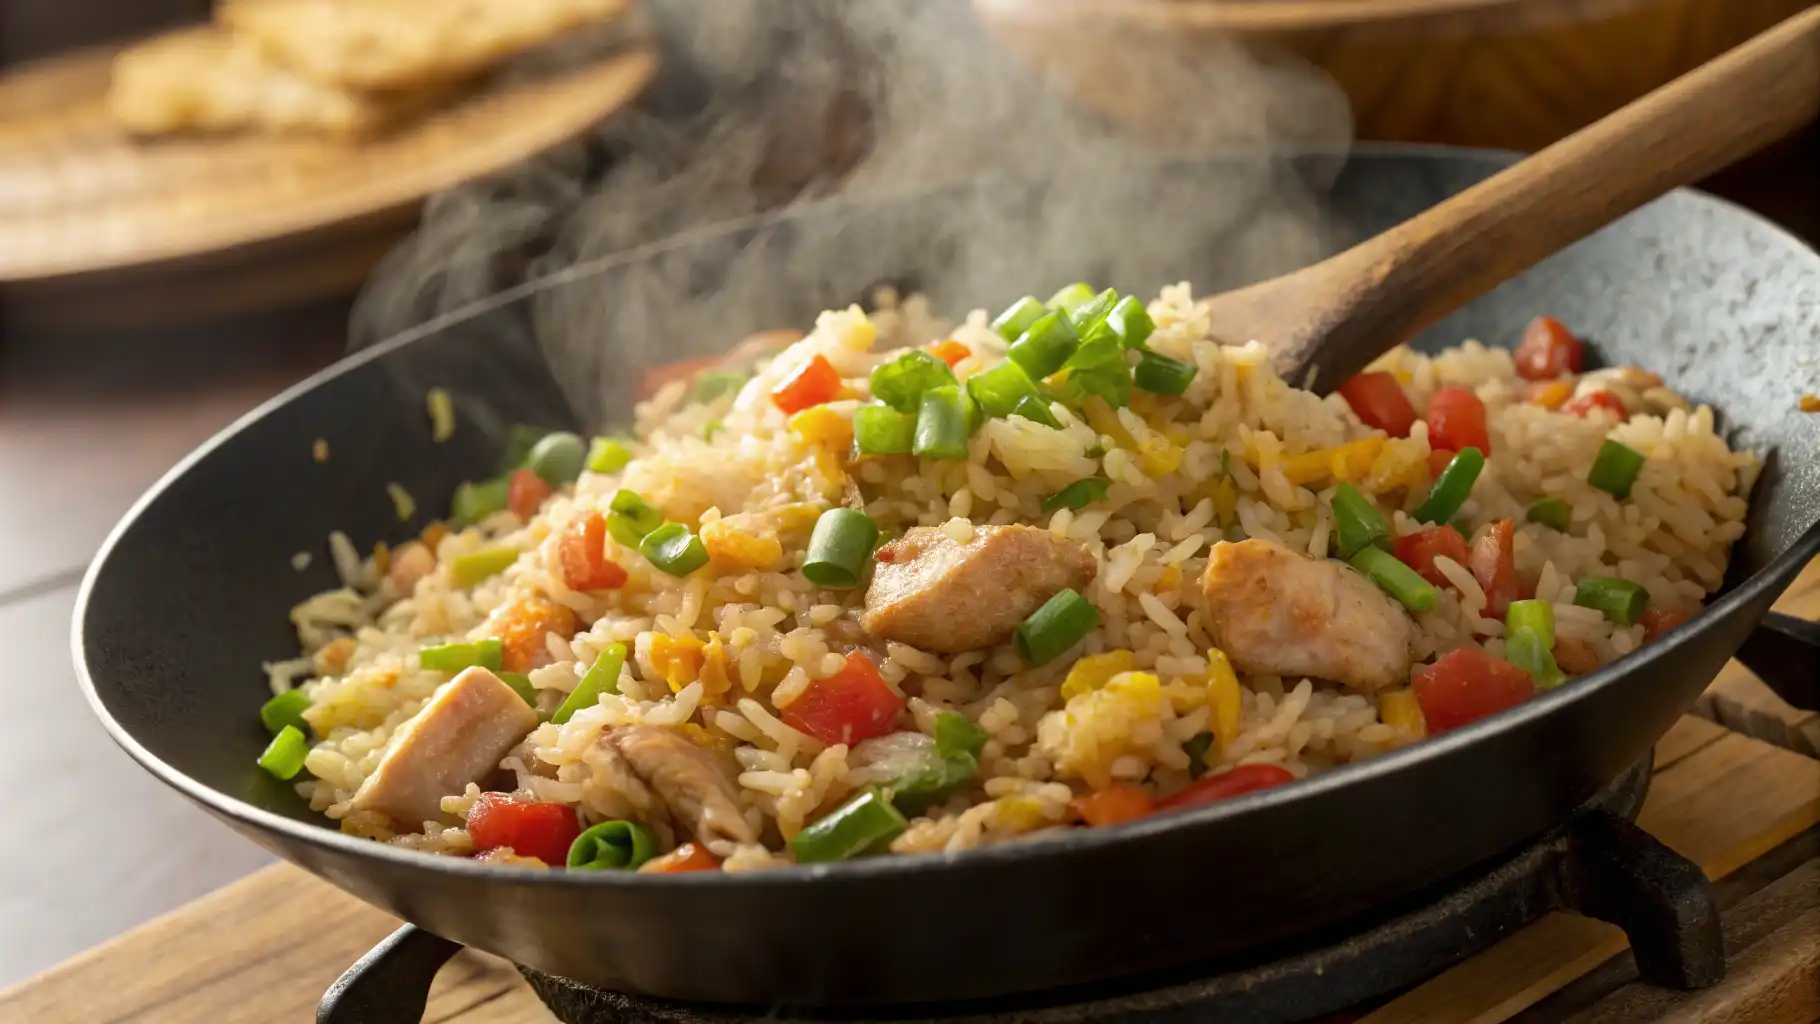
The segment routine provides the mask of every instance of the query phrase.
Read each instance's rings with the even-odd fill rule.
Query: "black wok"
[[[927,227],[933,207],[994,209],[1053,225],[1055,192],[998,181],[901,199],[833,203],[636,253],[361,354],[284,394],[211,441],[155,486],[118,527],[87,576],[73,630],[78,669],[93,705],[117,741],[147,769],[259,844],[429,931],[583,983],[676,998],[767,1005],[879,1004],[988,997],[1163,969],[1332,925],[1467,870],[1545,830],[1650,749],[1762,620],[1771,602],[1820,546],[1820,422],[1796,411],[1820,337],[1820,256],[1754,215],[1697,193],[1670,194],[1486,297],[1421,339],[1432,348],[1471,336],[1508,346],[1532,314],[1546,310],[1586,333],[1602,361],[1640,364],[1719,412],[1730,440],[1768,456],[1727,588],[1695,622],[1617,664],[1466,729],[1301,783],[1187,813],[954,856],[895,857],[753,875],[648,876],[502,869],[345,838],[253,765],[264,743],[260,662],[294,653],[287,608],[335,581],[324,557],[300,574],[290,560],[340,527],[362,545],[415,531],[395,518],[383,488],[394,480],[437,508],[459,480],[492,470],[504,424],[591,425],[628,396],[639,366],[717,351],[752,329],[800,323],[884,276],[920,280],[947,309],[989,305],[1078,276],[1138,291],[1186,278],[1205,291],[1239,282],[1230,254],[1254,251],[1261,214],[1211,238],[1158,201],[1155,224],[1131,225],[1122,239],[1150,237],[1153,247],[1083,237],[1070,257],[1036,260],[1024,234],[999,228],[963,247],[957,233]],[[1331,245],[1383,228],[1498,169],[1508,157],[1459,151],[1391,149],[1354,153],[1330,185]],[[1216,161],[1175,165],[1159,179],[1177,200],[1256,186],[1256,175]],[[613,356],[568,367],[560,388],[539,353],[584,322]],[[464,424],[450,443],[431,443],[422,396],[434,384],[453,391]],[[658,304],[636,286],[658,279],[690,291],[694,302]],[[1318,180],[1339,161],[1308,157],[1277,170]],[[315,438],[330,444],[325,465],[308,456]]]

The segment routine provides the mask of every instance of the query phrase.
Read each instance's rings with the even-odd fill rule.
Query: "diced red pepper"
[[[1627,420],[1629,413],[1622,400],[1610,390],[1597,390],[1569,400],[1562,406],[1560,411],[1585,418],[1595,409],[1602,409],[1609,413],[1619,422]]]
[[[885,683],[871,660],[856,650],[847,655],[845,665],[837,674],[812,682],[801,695],[781,711],[782,720],[791,727],[829,744],[853,744],[890,733],[898,716],[905,707],[904,701]]]
[[[787,415],[792,415],[805,409],[832,401],[839,395],[842,383],[838,372],[824,356],[817,354],[772,390],[771,397],[774,405]]]
[[[1517,375],[1529,380],[1549,380],[1567,374],[1580,373],[1584,360],[1584,345],[1557,319],[1546,316],[1537,316],[1527,326],[1514,355]]]
[[[1394,549],[1395,556],[1429,582],[1437,586],[1452,586],[1448,579],[1435,565],[1435,557],[1444,555],[1463,567],[1468,565],[1469,558],[1466,540],[1450,526],[1444,525],[1396,538]]]
[[[589,512],[569,524],[559,544],[558,554],[565,584],[574,590],[587,591],[616,589],[624,585],[628,577],[626,570],[605,556],[606,520],[599,512]]]
[[[1469,567],[1487,597],[1486,615],[1502,620],[1512,601],[1519,599],[1521,587],[1514,565],[1514,520],[1507,518],[1494,523],[1479,537],[1471,553]]]
[[[1382,430],[1392,437],[1406,437],[1417,417],[1414,409],[1395,377],[1389,372],[1375,371],[1358,374],[1340,386],[1338,392],[1348,403],[1359,418],[1366,426]]]
[[[961,361],[972,355],[971,349],[959,342],[952,339],[945,339],[931,344],[926,348],[930,353],[941,359],[951,367],[955,366]]]
[[[521,468],[513,472],[509,480],[507,505],[510,510],[522,520],[529,521],[552,492],[551,486],[534,472],[528,469]]]
[[[1428,457],[1428,465],[1431,477],[1438,478],[1451,462],[1457,453],[1450,450],[1435,448],[1430,451]]]
[[[1668,608],[1652,607],[1644,612],[1640,619],[1645,630],[1644,643],[1652,642],[1688,621],[1691,617],[1687,612]]]
[[[687,841],[671,852],[651,860],[638,868],[638,873],[681,873],[719,870],[721,861],[702,844]]]
[[[1071,810],[1091,827],[1105,827],[1139,819],[1155,811],[1155,805],[1148,792],[1136,784],[1125,782],[1116,782],[1106,789],[1077,796],[1069,804]]]
[[[1295,781],[1294,775],[1280,766],[1268,764],[1240,765],[1222,773],[1205,777],[1173,795],[1157,803],[1157,811],[1166,811],[1202,805]]]
[[[1491,453],[1484,404],[1472,390],[1464,387],[1450,386],[1438,390],[1431,399],[1425,418],[1428,428],[1431,448],[1456,452],[1468,447],[1475,447],[1488,457]]]
[[[1431,665],[1418,667],[1412,674],[1412,687],[1431,735],[1462,726],[1483,717],[1519,705],[1534,694],[1534,686],[1527,672],[1518,666],[1491,656],[1478,647],[1467,646],[1454,650]]]
[[[478,852],[510,847],[517,855],[536,858],[551,866],[565,865],[569,848],[581,831],[574,809],[568,805],[517,800],[506,793],[484,793],[474,802],[467,819],[467,831]]]

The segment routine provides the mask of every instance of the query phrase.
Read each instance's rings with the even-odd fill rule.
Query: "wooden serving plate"
[[[1084,103],[1125,120],[1140,120],[1193,103],[1193,96],[1171,95],[1168,82],[1138,70],[1120,70],[1120,55],[1153,62],[1157,53],[1172,54],[1189,66],[1217,59],[1223,47],[1237,41],[1262,58],[1288,53],[1330,73],[1351,100],[1358,139],[1427,142],[1533,151],[1553,142],[1812,5],[1812,0],[972,0],[980,16],[1001,42]],[[1084,43],[1094,47],[1092,61],[1067,56]],[[1123,41],[1107,46],[1108,34]]]
[[[239,312],[351,290],[415,220],[419,202],[436,191],[494,172],[568,140],[633,101],[656,71],[656,51],[639,39],[592,63],[538,77],[484,87],[387,134],[354,144],[314,138],[243,135],[134,140],[112,125],[103,104],[114,46],[45,59],[0,78],[0,277],[11,322],[88,329]]]

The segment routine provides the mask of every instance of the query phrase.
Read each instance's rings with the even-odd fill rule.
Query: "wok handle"
[[[1735,656],[1782,699],[1794,707],[1809,711],[1820,711],[1820,624],[1806,621],[1771,611],[1747,638]]]
[[[380,942],[350,967],[327,989],[317,1007],[316,1024],[421,1024],[432,983],[440,968],[464,947],[459,944],[407,924]]]

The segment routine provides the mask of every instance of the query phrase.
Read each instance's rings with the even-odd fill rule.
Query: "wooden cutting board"
[[[103,107],[115,46],[54,57],[0,76],[0,284],[32,307],[21,314],[32,320],[39,307],[78,304],[106,289],[111,304],[177,305],[166,292],[199,269],[238,271],[207,283],[221,305],[209,314],[244,311],[249,288],[258,304],[302,299],[356,284],[385,250],[414,222],[417,204],[434,192],[505,168],[569,139],[634,101],[655,72],[657,56],[634,20],[611,52],[589,63],[522,80],[485,86],[388,133],[358,142],[248,134],[134,140],[115,127]],[[65,310],[78,319],[109,310]]]
[[[1602,971],[1613,975],[1605,987],[1539,1019],[1627,1024],[1674,1015],[1707,1024],[1757,1024],[1820,1019],[1820,881],[1820,762],[1689,716],[1657,745],[1658,770],[1640,820],[1644,828],[1721,880],[1738,876],[1772,850],[1804,852],[1809,860],[1758,883],[1725,914],[1732,970],[1726,982],[1705,992],[1668,996],[1623,975],[1624,935],[1610,925],[1565,913],[1554,913],[1361,1018],[1367,1024],[1494,1024],[1547,1000],[1562,1001],[1570,984]],[[294,1022],[308,1020],[321,993],[338,974],[400,922],[290,865],[277,864],[0,994],[0,1020],[56,1024],[63,1022]],[[553,1021],[510,965],[494,957],[466,950],[441,972],[424,1020],[451,1024]]]

